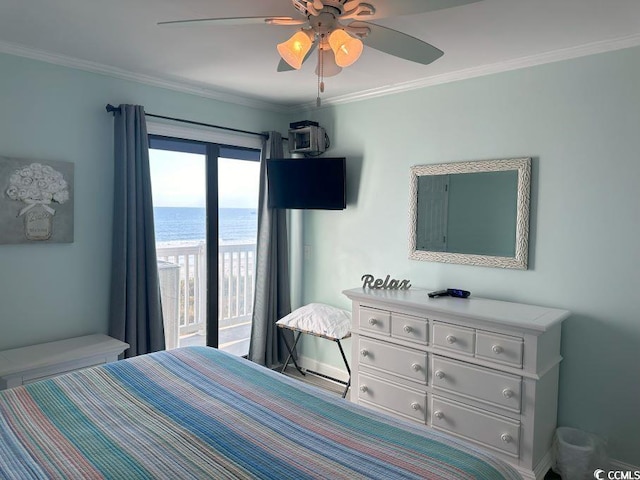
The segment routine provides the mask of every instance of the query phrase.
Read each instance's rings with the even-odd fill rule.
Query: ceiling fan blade
[[[309,20],[303,19],[294,19],[290,17],[270,17],[265,19],[265,23],[272,25],[281,25],[288,26],[293,25],[295,26],[307,24]]]
[[[307,19],[296,19],[286,16],[273,16],[263,17],[240,17],[218,18],[195,19],[158,22],[159,26],[232,26],[260,24],[295,25],[300,25],[306,23]]]
[[[282,72],[294,70],[294,68],[289,65],[285,60],[281,58],[278,64],[277,68],[277,72]]]
[[[445,53],[433,46],[423,41],[399,31],[377,25],[367,22],[353,22],[348,26],[353,28],[366,27],[371,31],[362,40],[365,45],[383,52],[411,61],[423,64],[429,64],[441,57]]]
[[[377,19],[404,15],[424,13],[439,10],[461,6],[482,1],[480,0],[394,0],[385,2],[375,2],[375,13],[367,18],[367,20],[373,20]],[[357,5],[361,1],[349,1],[345,6],[345,8],[351,4]],[[362,0],[365,4],[368,0]]]
[[[294,68],[289,65],[284,59],[280,59],[277,69],[278,72],[282,72],[294,70]],[[314,42],[311,47],[309,51],[305,56],[305,57],[302,62],[304,64],[315,50],[317,42]]]

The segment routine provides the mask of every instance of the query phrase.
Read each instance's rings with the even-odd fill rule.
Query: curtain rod
[[[227,127],[211,124],[198,122],[177,118],[153,114],[144,112],[146,116],[163,119],[178,122],[194,125],[202,126],[219,129],[240,133],[248,134],[258,136],[265,138],[269,138],[268,134],[249,131]],[[120,112],[120,107],[116,107],[110,104],[106,104],[106,112],[115,114],[116,112]]]

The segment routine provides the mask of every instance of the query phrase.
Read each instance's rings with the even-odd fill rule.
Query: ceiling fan
[[[364,45],[404,59],[426,65],[441,57],[443,52],[432,45],[402,32],[365,21],[410,13],[422,13],[476,2],[481,0],[369,0],[365,2],[357,0],[290,0],[298,16],[271,16],[212,18],[168,21],[157,23],[162,26],[183,25],[209,25],[220,26],[262,24],[300,27],[288,40],[276,46],[281,59],[277,68],[279,72],[300,68],[316,48],[318,52],[316,71],[318,79],[318,93],[317,104],[320,105],[320,93],[324,91],[324,78],[336,75],[345,67],[352,65],[361,55]]]

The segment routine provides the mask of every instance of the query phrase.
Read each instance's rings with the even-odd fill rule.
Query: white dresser
[[[409,290],[383,290],[358,288],[342,292],[352,301],[352,401],[409,419],[476,443],[514,465],[526,479],[541,479],[550,467],[552,439],[556,426],[560,348],[561,322],[569,315],[569,311],[472,297],[466,299],[447,297],[428,299],[427,290],[413,288]]]

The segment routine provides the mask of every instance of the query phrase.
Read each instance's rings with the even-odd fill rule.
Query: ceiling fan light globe
[[[307,34],[301,31],[299,31],[286,41],[277,45],[277,50],[283,60],[289,64],[293,69],[300,69],[306,55],[309,51],[312,45],[312,41]]]
[[[343,67],[348,67],[358,60],[363,50],[363,44],[361,40],[350,35],[343,30],[337,29],[330,34],[329,39],[329,44],[335,56],[335,61],[338,66]]]
[[[335,58],[332,52],[328,50],[324,50],[322,56],[322,77],[330,77],[334,76],[338,74],[342,71],[342,67],[338,66],[335,61]],[[315,72],[318,76],[320,72],[320,63],[318,63]]]

